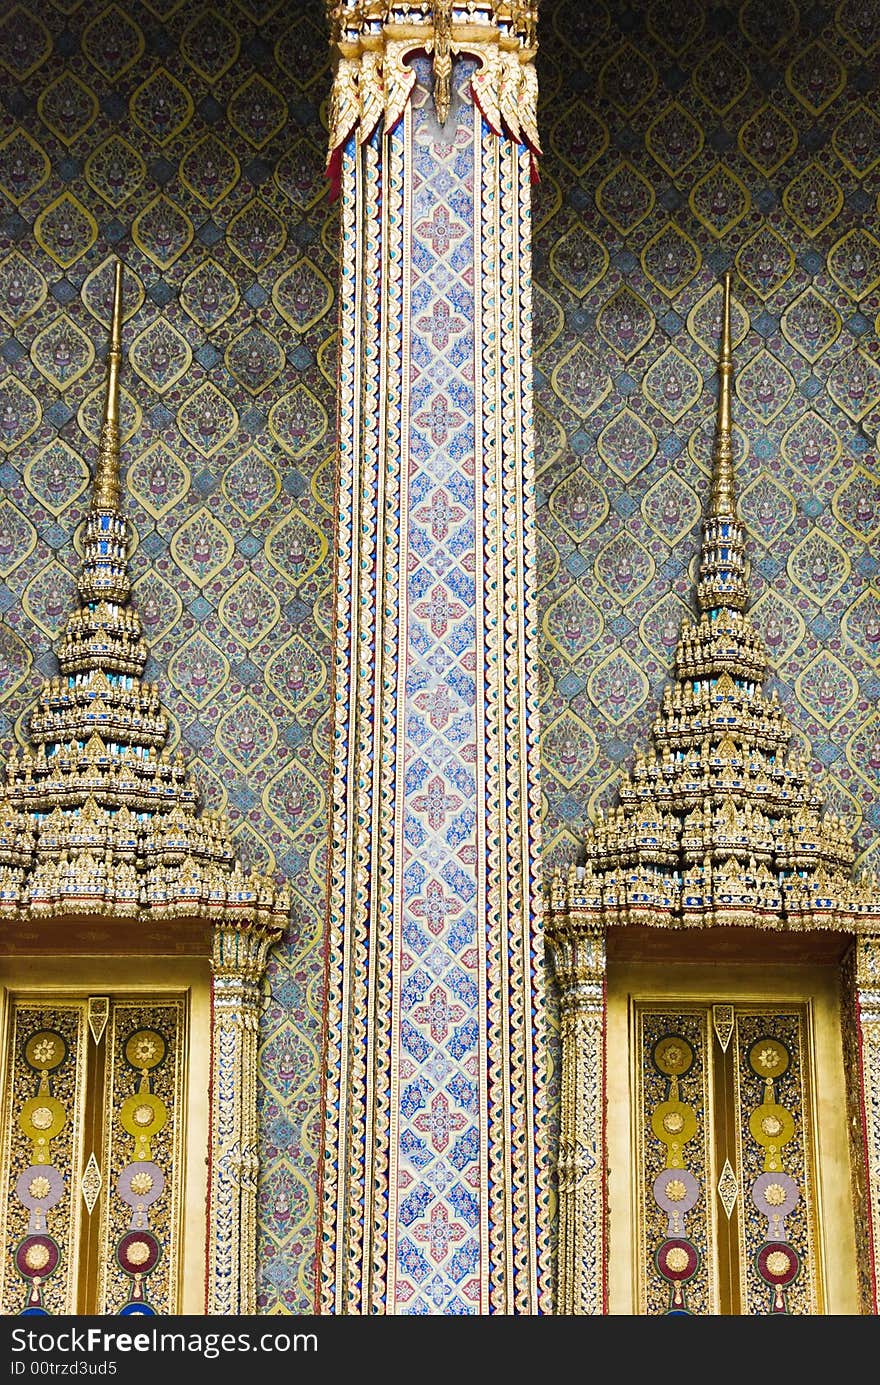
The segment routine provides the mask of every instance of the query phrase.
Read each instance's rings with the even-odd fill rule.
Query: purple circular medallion
[[[694,1207],[700,1196],[700,1183],[693,1173],[683,1169],[665,1168],[656,1177],[653,1184],[653,1194],[658,1205],[668,1216],[667,1233],[673,1237],[683,1234],[685,1215]]]
[[[25,1168],[16,1180],[15,1188],[18,1198],[29,1211],[42,1213],[57,1204],[62,1198],[64,1191],[64,1179],[59,1170],[51,1165],[31,1165]]]
[[[43,1280],[54,1272],[60,1260],[60,1251],[56,1242],[46,1235],[31,1235],[22,1240],[15,1253],[16,1267],[23,1278],[30,1280]]]
[[[681,1238],[670,1238],[662,1243],[657,1252],[655,1258],[658,1270],[668,1281],[678,1284],[690,1279],[697,1270],[699,1263],[698,1253],[691,1243]]]
[[[130,1163],[122,1170],[117,1181],[118,1191],[121,1197],[128,1205],[137,1210],[147,1207],[157,1200],[164,1188],[164,1175],[158,1165],[152,1162],[140,1161]]]
[[[768,1218],[766,1232],[768,1240],[786,1240],[785,1219],[794,1209],[800,1200],[800,1190],[795,1180],[782,1171],[764,1172],[756,1179],[751,1191],[752,1200],[757,1209]]]
[[[122,1269],[128,1274],[146,1274],[152,1271],[158,1261],[160,1254],[160,1246],[155,1236],[147,1230],[136,1230],[127,1232],[120,1240],[117,1249],[117,1259]]]

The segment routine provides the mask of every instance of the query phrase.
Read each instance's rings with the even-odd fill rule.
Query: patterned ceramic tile
[[[96,376],[106,337],[110,256],[126,263],[125,459],[139,544],[131,562],[156,677],[209,802],[227,807],[243,857],[284,874],[296,890],[295,929],[273,963],[263,1016],[260,1310],[309,1311],[313,1263],[331,570],[337,211],[325,200],[323,102],[330,84],[322,4],[85,3],[6,7],[0,26],[5,105],[0,124],[0,641],[0,738],[20,736],[67,602],[100,398]],[[779,695],[865,856],[876,856],[878,805],[878,339],[880,264],[876,91],[878,51],[871,5],[711,4],[626,5],[542,0],[540,70],[544,156],[535,196],[536,404],[542,535],[542,778],[546,859],[571,860],[588,810],[612,798],[619,765],[644,735],[672,661],[710,459],[717,279],[728,264],[736,268],[738,463],[743,512],[750,527],[754,610],[773,658]],[[420,329],[439,356],[460,332],[454,301],[430,304]],[[438,543],[454,532],[457,500],[440,489],[424,503]],[[441,389],[420,428],[455,428],[454,394]],[[454,217],[435,207],[432,252],[454,254]],[[449,708],[419,707],[433,735],[447,734]],[[427,1110],[418,1139],[442,1140],[444,1112]],[[452,1211],[413,1252],[425,1257],[454,1224]],[[426,992],[424,1025],[444,1023],[438,998]],[[424,617],[431,639],[441,611],[427,591]],[[438,904],[425,886],[426,927]]]

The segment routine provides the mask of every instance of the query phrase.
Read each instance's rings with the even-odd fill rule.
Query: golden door
[[[650,1315],[809,1315],[859,1312],[837,968],[653,968],[632,966],[609,974],[609,1102],[611,1311]]]
[[[191,1054],[192,992],[121,991],[102,995],[48,988],[39,990],[9,989],[3,995],[2,1081],[0,1085],[0,1219],[3,1253],[0,1265],[0,1311],[7,1315],[111,1314],[146,1315],[204,1311],[203,1302],[194,1299],[187,1278],[204,1288],[204,1270],[192,1252],[204,1254],[204,1208],[206,1153],[205,1054],[198,1054],[194,1086]],[[195,1203],[195,1236],[185,1236],[187,1202]],[[204,997],[199,996],[197,1029],[203,1028]]]

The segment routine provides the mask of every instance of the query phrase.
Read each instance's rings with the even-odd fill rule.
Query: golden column
[[[548,1310],[548,1175],[543,1096],[545,1078],[539,861],[534,479],[531,390],[530,194],[536,155],[535,5],[479,0],[329,5],[334,68],[329,173],[341,203],[339,443],[332,808],[327,943],[324,1132],[320,1240],[320,1311],[332,1313],[536,1313]]]
[[[548,924],[548,942],[560,995],[560,1035],[561,1053],[560,1130],[557,1163],[559,1213],[558,1230],[556,1313],[573,1315],[604,1314],[607,1252],[605,1191],[605,1131],[604,1088],[606,1005],[606,944],[604,930],[578,917],[565,915]]]
[[[281,932],[275,919],[258,920],[252,917],[221,924],[212,929],[212,1162],[209,1252],[209,1314],[250,1315],[257,1313],[257,1241],[258,1121],[257,1106],[259,1018],[262,1001],[261,984],[271,946],[279,941]]]
[[[880,1248],[880,933],[858,937],[855,943],[855,1015],[857,1022],[855,1039],[845,1056],[849,1082],[850,1130],[854,1146],[853,1165],[857,1172],[854,1201],[862,1215],[856,1218],[862,1300],[875,1316],[880,1310],[877,1279],[877,1259]],[[880,915],[880,901],[878,897],[874,912]]]

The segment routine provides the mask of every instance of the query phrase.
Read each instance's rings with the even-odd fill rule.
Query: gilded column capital
[[[214,926],[212,933],[212,967],[214,978],[215,1017],[218,1023],[245,1023],[255,1025],[257,1021],[261,981],[266,968],[269,950],[282,936],[282,928],[260,922],[221,922]]]
[[[480,62],[471,82],[474,99],[492,131],[527,145],[534,155],[541,153],[537,127],[537,78],[533,60],[536,52],[537,0],[360,0],[356,3],[328,0],[327,11],[334,71],[329,120],[330,130],[328,172],[333,179],[342,145],[354,132],[360,144],[369,139],[383,117],[386,131],[392,129],[403,114],[415,83],[415,73],[406,60],[419,49],[432,56],[435,110],[442,126],[450,110],[453,57],[467,52]]]
[[[554,973],[560,990],[562,1008],[592,1008],[602,1004],[606,967],[606,939],[604,930],[592,926],[577,917],[565,915],[555,917],[546,934],[546,940],[553,961]]]
[[[859,1007],[862,1023],[875,1023],[880,1021],[880,935],[865,935],[857,938],[855,949],[855,978]]]
[[[866,934],[858,938],[855,951],[856,983],[860,991],[869,991],[880,990],[880,934]]]

